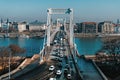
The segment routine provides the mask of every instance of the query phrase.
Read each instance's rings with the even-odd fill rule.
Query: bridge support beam
[[[47,46],[50,46],[50,37],[51,25],[51,16],[48,11],[47,15],[48,13],[47,20]]]
[[[70,46],[73,47],[73,39],[74,35],[73,26],[74,28],[73,21],[73,9],[71,9],[70,18],[70,29],[69,27],[70,31]]]
[[[64,20],[64,30],[66,33],[66,17]]]

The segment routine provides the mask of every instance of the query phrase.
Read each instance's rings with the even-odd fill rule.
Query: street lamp
[[[11,70],[11,65],[10,67],[11,61],[11,52],[9,52],[9,80],[11,79],[11,72],[10,74]]]

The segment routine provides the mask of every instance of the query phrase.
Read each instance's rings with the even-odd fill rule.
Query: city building
[[[106,21],[98,23],[98,33],[115,33],[115,24],[110,21]]]
[[[120,22],[118,18],[117,20],[117,24],[120,24]]]
[[[120,24],[116,24],[115,29],[115,33],[120,33]]]
[[[81,23],[76,23],[74,27],[74,32],[82,33],[82,28]]]
[[[45,24],[38,22],[33,22],[29,24],[29,30],[32,31],[39,31],[47,29],[46,28]]]
[[[0,23],[0,29],[2,27],[2,23]]]
[[[104,24],[102,26],[102,33],[114,33],[115,29],[115,28],[114,24],[110,21],[104,21]]]
[[[14,31],[18,31],[18,23],[17,22],[13,22],[12,26]]]
[[[8,25],[4,23],[3,25],[2,23],[2,31],[4,31],[8,30]]]
[[[42,26],[38,24],[29,24],[29,30],[32,31],[38,31],[42,30]]]
[[[18,23],[18,31],[21,32],[26,31],[27,30],[26,25],[27,27],[27,23],[25,22],[21,22],[23,23]]]
[[[104,22],[100,22],[99,24],[98,22],[98,33],[102,33],[102,28],[104,24]]]
[[[80,32],[85,33],[96,33],[96,29],[97,31],[96,26],[96,22],[84,22],[80,23],[80,29],[82,29],[82,31]]]
[[[3,23],[3,22],[2,18],[0,22],[0,27],[2,27]]]

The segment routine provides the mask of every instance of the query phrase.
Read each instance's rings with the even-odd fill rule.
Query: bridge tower
[[[49,48],[50,44],[50,36],[51,22],[51,18],[53,17],[50,17],[54,14],[67,14],[71,16],[69,16],[70,18],[70,22],[69,27],[70,31],[69,29],[70,33],[70,36],[69,34],[70,40],[71,41],[69,41],[71,46],[73,46],[73,9],[70,8],[66,9],[57,9],[49,8],[47,11],[47,27],[48,25],[47,32],[47,45]],[[64,25],[66,22],[66,18],[64,21]],[[65,29],[66,31],[66,28]]]
[[[60,22],[58,21],[63,21],[63,19],[62,18],[58,18],[57,21],[57,27],[59,27]]]
[[[66,31],[66,17],[65,19],[61,18],[58,18],[57,21],[57,27],[59,27],[59,21],[63,21],[64,29],[65,33]]]

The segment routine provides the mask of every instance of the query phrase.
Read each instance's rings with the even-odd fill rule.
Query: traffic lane
[[[41,74],[45,71],[47,70],[48,72],[48,67],[49,67],[46,63],[42,65],[41,65],[34,69],[18,77],[14,78],[16,80],[24,80],[24,79],[28,80],[29,78],[29,80],[36,76],[36,75]]]
[[[47,66],[45,65],[44,67],[40,67],[37,69],[33,71],[30,72],[32,73],[26,74],[29,76],[23,76],[19,79],[17,80],[25,80],[23,79],[30,80],[49,80],[50,77],[55,77],[55,76],[54,72],[50,71],[49,72],[49,68],[51,65],[55,65],[54,62],[50,61],[52,62],[47,62]],[[41,69],[42,69],[42,70],[41,71]],[[31,76],[31,74],[32,74],[32,75]],[[33,76],[33,74],[34,74],[34,75]]]
[[[62,62],[62,69],[61,67],[62,74],[59,76],[56,75],[57,80],[66,80],[66,78],[64,74],[65,64],[66,66],[66,62],[63,57]]]
[[[57,78],[57,80],[65,80],[63,72],[64,72],[64,66],[67,63],[65,62],[64,57],[62,58],[62,57],[59,57],[60,59],[62,59],[62,62],[60,62],[58,61],[56,62],[56,71],[55,71],[55,75],[57,70],[61,70],[62,71],[62,74],[58,76],[58,75],[55,76]],[[60,51],[60,54],[62,54],[64,56],[64,52],[60,50],[57,51],[57,52]],[[59,66],[58,64],[61,64],[62,67]],[[57,49],[57,48],[56,48]],[[55,51],[56,51],[56,50]]]
[[[67,59],[68,57],[68,62],[70,69],[70,73],[72,77],[72,80],[78,80],[77,77],[76,69],[74,64],[73,61],[72,55],[70,50],[70,46],[69,48],[68,43],[66,39],[65,44],[66,42],[65,46],[66,44],[66,50],[67,48],[66,52],[68,56]]]
[[[62,66],[63,64],[62,69],[62,74],[59,76],[56,75],[57,80],[66,80],[66,76],[64,74],[65,65],[68,64],[69,61],[67,59],[67,61],[63,59],[62,60]],[[64,45],[65,45],[65,41],[63,42],[62,41],[61,39],[61,42],[60,41],[56,41],[54,42],[60,42],[60,43],[57,44],[60,45],[56,48],[56,47],[54,45],[54,49],[57,48],[56,49],[58,48],[60,52],[60,54],[62,52],[63,55],[64,52],[62,51],[61,52],[60,49],[62,50],[63,46],[64,47],[63,45],[62,47],[62,42],[63,44]],[[65,54],[68,56],[68,52],[65,51]],[[69,49],[65,47],[66,50],[70,50]],[[57,69],[57,65],[56,68],[58,71],[59,69],[60,68]]]
[[[66,49],[68,49],[64,46],[63,47],[61,43],[60,47],[61,47],[60,53],[61,52],[62,55],[63,53],[64,57],[62,59],[62,74],[56,78],[58,79],[56,80],[67,80],[66,75],[65,76],[64,72],[66,65],[68,62],[66,58],[67,54],[66,55]],[[64,44],[63,45],[66,43],[64,42],[60,42]],[[65,49],[65,51],[62,50],[62,48]]]
[[[64,73],[65,68],[66,70],[66,66],[68,63],[68,59],[66,59],[66,54],[65,56],[66,52],[67,51],[61,51],[64,55],[64,57],[62,59],[62,67],[61,71],[62,69],[62,74],[60,76],[56,76],[57,80],[67,80],[67,77]]]

